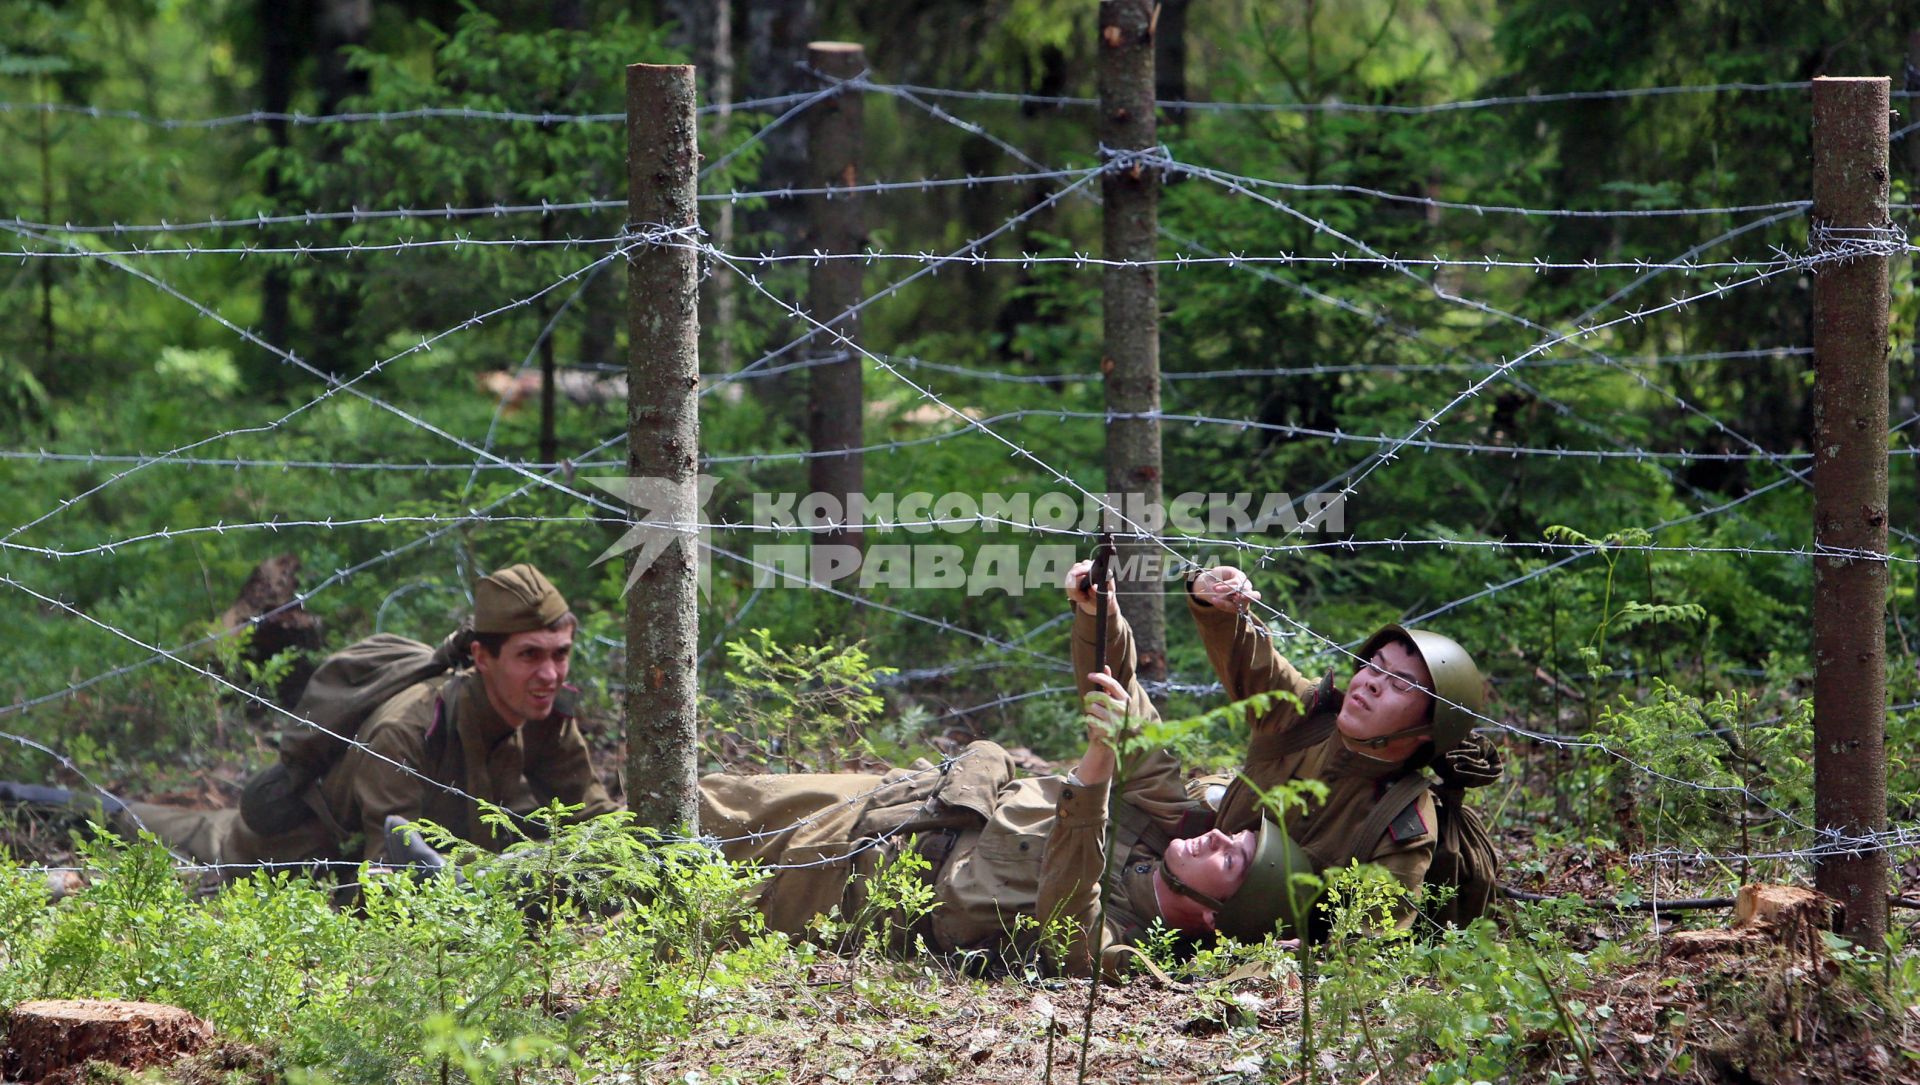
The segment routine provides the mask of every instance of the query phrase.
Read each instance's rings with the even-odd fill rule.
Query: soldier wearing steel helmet
[[[1270,634],[1246,611],[1261,596],[1241,570],[1221,565],[1191,577],[1185,593],[1208,656],[1231,701],[1277,691],[1293,695],[1260,714],[1249,713],[1248,749],[1243,767],[1214,798],[1216,829],[1229,834],[1258,830],[1248,887],[1217,916],[1217,930],[1247,940],[1274,931],[1272,900],[1293,899],[1291,874],[1323,872],[1355,861],[1376,863],[1412,892],[1420,889],[1434,855],[1439,818],[1422,769],[1430,764],[1442,773],[1480,774],[1480,783],[1499,773],[1498,752],[1472,736],[1473,720],[1484,704],[1484,681],[1468,653],[1449,637],[1389,624],[1370,637],[1356,654],[1361,663],[1344,690],[1329,676],[1316,682],[1300,674],[1276,649]],[[1317,780],[1327,787],[1326,799],[1289,809],[1277,823],[1264,815],[1260,793],[1299,780]],[[1076,602],[1075,653],[1091,659],[1095,630],[1093,597],[1084,587],[1089,562],[1069,571],[1069,592]],[[1114,599],[1109,609],[1109,653],[1131,649],[1131,631]],[[1284,907],[1290,932],[1304,931],[1307,909]],[[1151,712],[1143,691],[1135,693],[1135,712]],[[1397,916],[1402,925],[1412,922],[1413,909],[1406,905]]]
[[[1212,814],[1188,795],[1182,766],[1167,750],[1132,751],[1123,765],[1111,737],[1153,711],[1135,675],[1136,655],[1130,633],[1119,623],[1104,673],[1094,670],[1091,634],[1075,635],[1073,657],[1085,703],[1088,748],[1070,772],[1019,778],[1005,749],[979,740],[940,766],[921,764],[878,774],[709,775],[700,781],[701,829],[717,837],[728,858],[769,868],[753,899],[771,929],[799,937],[821,914],[861,912],[867,880],[891,855],[910,847],[927,861],[923,876],[933,890],[934,909],[908,932],[936,951],[985,954],[991,960],[1023,959],[1044,950],[1058,969],[1087,975],[1097,957],[1107,969],[1156,922],[1192,936],[1208,936],[1229,912],[1258,937],[1282,919],[1282,900],[1262,886],[1249,893],[1249,873],[1265,831],[1255,823],[1225,831],[1211,827]]]
[[[1498,753],[1471,732],[1485,701],[1485,682],[1470,655],[1458,643],[1441,634],[1389,624],[1372,634],[1354,655],[1360,664],[1343,690],[1330,675],[1316,682],[1302,675],[1278,652],[1270,635],[1247,611],[1260,596],[1241,569],[1221,565],[1193,576],[1186,595],[1211,663],[1230,698],[1240,700],[1262,692],[1283,691],[1298,699],[1249,716],[1249,745],[1245,767],[1220,796],[1217,825],[1228,831],[1260,823],[1259,792],[1293,781],[1312,779],[1327,785],[1327,798],[1287,811],[1256,867],[1261,881],[1273,875],[1276,865],[1319,872],[1354,861],[1378,863],[1411,892],[1420,889],[1433,856],[1438,824],[1435,801],[1422,770],[1431,765],[1450,781],[1453,774],[1498,775]],[[1412,922],[1412,907],[1401,908],[1401,925]]]

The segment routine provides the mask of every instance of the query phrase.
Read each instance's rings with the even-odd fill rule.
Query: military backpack
[[[1434,901],[1421,904],[1421,914],[1438,926],[1464,926],[1485,913],[1498,891],[1499,859],[1483,818],[1465,802],[1465,789],[1487,785],[1499,779],[1503,762],[1498,748],[1478,736],[1471,736],[1431,766],[1440,778],[1436,781],[1419,770],[1402,777],[1390,786],[1356,836],[1369,855],[1374,842],[1431,787],[1434,793],[1436,816],[1434,855],[1424,878],[1424,885],[1452,890],[1451,895],[1433,894]]]
[[[386,632],[358,641],[326,658],[316,670],[292,711],[307,723],[297,724],[281,736],[279,762],[254,774],[243,788],[240,805],[241,817],[252,831],[268,836],[289,831],[320,815],[314,806],[313,786],[341,759],[366,719],[380,706],[409,687],[450,671],[463,662],[469,635],[462,631],[447,636],[437,647]]]

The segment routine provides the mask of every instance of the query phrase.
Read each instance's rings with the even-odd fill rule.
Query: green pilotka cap
[[[569,612],[569,605],[555,586],[531,563],[518,563],[479,578],[474,585],[475,604],[472,627],[474,632],[484,634],[509,634],[544,629]]]

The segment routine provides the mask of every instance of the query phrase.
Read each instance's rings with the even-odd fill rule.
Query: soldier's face
[[[1420,725],[1425,718],[1431,699],[1426,690],[1432,687],[1432,677],[1424,661],[1403,643],[1391,642],[1379,649],[1355,676],[1348,688],[1337,721],[1338,730],[1349,739],[1364,740],[1397,733]],[[1406,741],[1414,745],[1425,739],[1420,736],[1410,736]]]
[[[505,641],[498,656],[490,655],[482,645],[474,650],[474,662],[493,707],[508,722],[515,726],[546,718],[552,711],[555,699],[568,674],[574,629],[570,626],[560,630],[540,630],[514,634]]]
[[[1216,829],[1198,837],[1171,841],[1163,858],[1165,865],[1185,884],[1205,894],[1224,900],[1232,896],[1245,881],[1257,840],[1255,831],[1249,829],[1229,836]]]

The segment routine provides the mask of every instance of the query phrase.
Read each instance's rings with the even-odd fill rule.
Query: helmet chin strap
[[[1223,900],[1195,889],[1184,882],[1174,873],[1163,857],[1159,864],[1159,871],[1166,884],[1178,894],[1216,912],[1220,911],[1224,906]]]
[[[1372,738],[1350,740],[1356,745],[1374,750],[1380,750],[1393,742],[1405,737],[1424,734],[1431,734],[1433,726],[1429,723]]]

